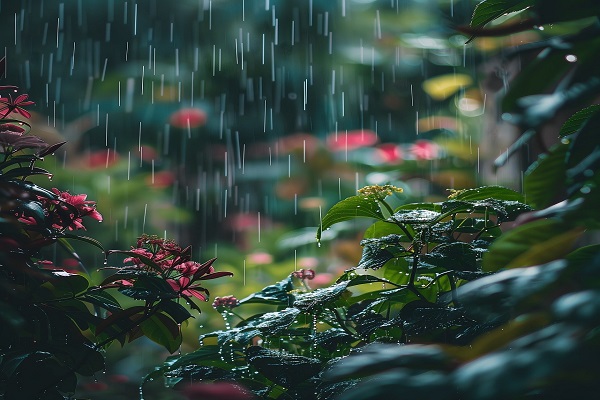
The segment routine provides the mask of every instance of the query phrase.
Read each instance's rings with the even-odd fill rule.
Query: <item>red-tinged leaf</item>
[[[141,262],[150,267],[156,271],[160,273],[164,270],[150,258],[140,254],[134,251],[118,250],[109,250],[105,253],[108,255],[117,253],[118,254],[123,254],[135,258],[139,259]]]
[[[64,141],[49,146],[44,149],[37,154],[39,157],[43,157],[45,156],[53,153],[66,143],[68,142]]]
[[[211,269],[212,265],[216,259],[217,258],[213,258],[209,260],[200,265],[197,270],[194,274],[193,276],[193,280],[196,280],[203,275],[205,275]]]
[[[204,301],[208,301],[208,291],[205,289],[200,287],[196,287],[194,288],[190,288],[185,291],[189,293],[193,296],[197,298],[200,300]],[[200,292],[201,291],[202,291],[206,293],[206,295]]]
[[[199,277],[197,280],[207,280],[214,279],[226,276],[233,276],[233,273],[229,272],[221,271],[220,272],[216,272]]]

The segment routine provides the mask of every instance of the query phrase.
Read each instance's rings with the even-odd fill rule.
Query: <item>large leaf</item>
[[[518,227],[506,233],[494,242],[483,258],[483,271],[493,272],[503,268],[514,268],[542,264],[559,258],[569,253],[574,243],[582,234],[582,229],[574,228],[559,222],[551,220],[538,220]]]
[[[335,224],[340,222],[362,217],[372,218],[380,220],[384,220],[384,218],[379,205],[377,201],[369,197],[361,196],[358,195],[349,197],[335,204],[326,214],[322,219],[317,231],[317,240],[320,240],[323,231]]]
[[[138,275],[133,285],[133,286],[121,288],[119,290],[120,292],[129,297],[139,300],[173,299],[177,297],[177,293],[173,289],[163,278],[149,275]]]
[[[371,375],[393,369],[400,368],[413,368],[423,370],[434,370],[446,368],[452,359],[438,346],[412,345],[403,346],[388,344],[371,344],[363,349],[357,354],[344,358],[336,363],[324,373],[324,379],[334,381],[351,378],[357,378]]]
[[[568,146],[567,144],[561,143],[552,147],[548,153],[542,155],[529,167],[525,173],[524,184],[524,191],[527,199],[527,203],[536,208],[541,208],[549,206],[561,190],[564,190],[566,175],[565,162]]]
[[[286,330],[289,326],[295,322],[297,317],[301,312],[298,308],[290,307],[281,311],[263,314],[255,328],[259,329],[264,335],[277,335]]]
[[[251,346],[246,351],[246,356],[248,363],[270,380],[284,387],[292,387],[297,385],[318,374],[321,370],[321,363],[318,359],[300,356],[281,351],[271,350],[256,346]]]
[[[586,123],[589,118],[593,116],[600,111],[600,104],[596,104],[585,108],[579,111],[574,114],[565,122],[561,128],[559,135],[560,137],[564,137],[575,133]]]
[[[292,276],[287,276],[289,277],[273,285],[269,285],[258,292],[254,293],[239,301],[239,304],[256,303],[279,305],[290,305],[293,297],[290,293],[294,288],[292,281]]]
[[[481,27],[494,20],[508,13],[519,11],[531,6],[534,2],[533,0],[484,0],[475,7],[470,24],[473,27]]]
[[[452,200],[457,200],[470,201],[491,199],[508,201],[525,202],[524,196],[518,192],[501,186],[491,185],[493,186],[486,186],[470,189],[458,190],[453,192],[448,198]]]
[[[382,267],[390,260],[404,253],[408,254],[407,250],[399,243],[403,240],[405,240],[403,236],[395,234],[376,239],[365,239],[360,242],[363,247],[363,253],[360,261],[357,267],[365,269],[377,269]]]
[[[455,270],[464,271],[475,271],[478,269],[477,254],[472,245],[467,243],[459,242],[444,244],[436,246],[431,252],[420,256],[419,268],[439,268],[443,271]]]
[[[297,295],[293,305],[303,311],[308,312],[318,311],[330,303],[338,299],[342,295],[349,285],[350,281],[344,281],[326,288],[320,288],[310,292]]]
[[[180,348],[182,341],[182,337],[180,329],[178,325],[175,321],[163,314],[154,314],[149,318],[140,323],[140,327],[145,336],[156,343],[161,345],[167,349],[172,354]]]

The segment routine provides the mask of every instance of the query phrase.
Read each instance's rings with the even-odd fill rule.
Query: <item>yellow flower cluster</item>
[[[403,192],[403,189],[392,185],[387,184],[385,185],[376,185],[366,186],[358,190],[359,195],[367,196],[370,197],[374,197],[378,199],[382,199],[393,194],[395,192],[399,193]]]

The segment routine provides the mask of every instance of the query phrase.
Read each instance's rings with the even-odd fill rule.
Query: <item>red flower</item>
[[[15,112],[22,115],[26,118],[30,118],[32,116],[29,112],[22,108],[24,106],[28,106],[34,104],[34,102],[27,100],[28,96],[27,94],[22,94],[18,96],[13,100],[11,95],[9,94],[7,98],[5,97],[0,97],[0,118],[6,118],[10,113]]]
[[[196,128],[202,126],[206,123],[207,116],[204,110],[197,108],[185,108],[177,111],[173,113],[170,117],[169,121],[172,126],[183,129],[189,128]]]

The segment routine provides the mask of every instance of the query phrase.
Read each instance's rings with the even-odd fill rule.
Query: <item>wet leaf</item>
[[[472,16],[470,25],[473,27],[480,27],[508,13],[524,10],[526,8],[532,5],[535,2],[532,0],[484,0],[478,4],[475,8]]]
[[[256,303],[279,305],[289,305],[294,297],[288,293],[294,289],[291,275],[289,277],[273,285],[269,285],[258,292],[254,293],[239,301],[239,304]]]
[[[163,314],[156,313],[139,324],[140,328],[144,335],[156,343],[161,345],[171,353],[173,353],[180,348],[182,341],[182,337],[180,328],[175,321]]]
[[[566,175],[565,161],[568,148],[567,144],[557,144],[550,149],[548,153],[542,155],[533,163],[530,166],[525,173],[524,186],[524,191],[527,197],[527,203],[536,208],[543,208],[549,206],[559,193],[564,190]]]
[[[384,344],[371,344],[366,346],[358,353],[342,359],[324,373],[324,379],[330,381],[338,381],[343,379],[356,378],[378,374],[378,373],[399,368],[409,368],[421,370],[438,370],[446,368],[450,365],[450,358],[446,355],[441,347],[433,345],[406,345]]]
[[[249,364],[270,380],[285,387],[292,387],[302,383],[308,379],[318,374],[321,370],[321,363],[318,359],[300,356],[281,351],[270,350],[257,346],[251,346],[246,351],[246,356]]]
[[[326,288],[320,288],[307,293],[298,294],[293,304],[296,307],[305,312],[312,312],[317,311],[329,304],[337,300],[346,290],[350,282],[349,281],[345,281]]]
[[[296,321],[296,319],[301,312],[298,308],[290,307],[281,311],[263,314],[260,319],[258,324],[254,326],[261,331],[261,333],[268,335],[277,335],[283,332],[292,324]]]
[[[483,258],[483,271],[492,272],[503,268],[507,269],[542,264],[559,258],[569,253],[573,244],[582,235],[582,229],[570,227],[562,223],[551,220],[537,220],[518,227],[506,233],[495,241]]]
[[[331,226],[337,223],[363,217],[372,218],[380,220],[384,219],[379,205],[377,201],[371,198],[357,195],[358,196],[352,196],[341,201],[334,205],[326,214],[322,219],[319,227],[317,231],[317,240],[320,240],[322,232]]]
[[[563,125],[558,136],[563,137],[576,133],[585,125],[589,119],[600,111],[600,104],[596,104],[585,108],[577,112],[570,117]]]

